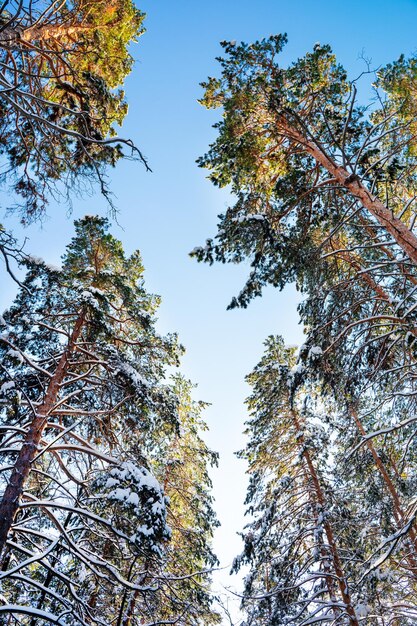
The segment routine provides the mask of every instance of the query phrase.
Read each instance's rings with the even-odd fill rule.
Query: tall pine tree
[[[4,491],[0,505],[0,520],[2,600],[0,614],[33,626],[40,623],[132,625],[158,622],[158,615],[168,609],[168,620],[178,620],[187,603],[199,603],[199,596],[185,593],[182,603],[175,603],[177,580],[193,573],[176,570],[168,549],[172,533],[167,522],[167,498],[155,475],[162,472],[153,459],[163,431],[166,439],[176,441],[179,435],[179,396],[164,378],[167,365],[177,365],[181,349],[174,334],[163,338],[155,332],[155,312],[159,299],[144,291],[142,262],[137,252],[126,258],[120,243],[107,232],[107,221],[94,216],[76,222],[76,236],[68,247],[60,269],[47,266],[41,259],[27,258],[27,276],[14,303],[1,319],[1,437],[2,465],[1,480]],[[208,544],[197,563],[209,567],[213,559]],[[209,542],[213,517],[203,532]],[[202,501],[210,507],[210,496],[205,491]],[[204,597],[205,611],[210,615],[209,600]],[[198,624],[199,607],[195,619],[184,623]],[[202,466],[210,458],[202,456]]]

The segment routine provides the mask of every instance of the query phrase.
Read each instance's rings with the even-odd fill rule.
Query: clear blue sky
[[[153,174],[147,174],[139,163],[122,163],[110,174],[120,216],[113,233],[122,239],[128,252],[139,247],[143,255],[148,289],[161,294],[160,327],[161,332],[178,331],[187,351],[183,366],[184,373],[199,385],[195,396],[213,404],[206,414],[211,430],[207,440],[221,455],[220,470],[213,474],[218,514],[222,524],[216,538],[216,550],[226,566],[240,550],[240,541],[236,533],[242,526],[243,501],[246,485],[243,464],[234,458],[233,452],[243,446],[244,399],[249,391],[243,380],[260,358],[263,341],[268,334],[281,333],[290,344],[302,342],[302,332],[297,322],[295,290],[290,288],[282,294],[270,290],[246,310],[226,312],[226,305],[243,284],[246,268],[233,266],[205,267],[188,258],[188,252],[215,233],[216,215],[224,210],[229,200],[227,193],[213,188],[194,160],[205,151],[214,134],[211,126],[218,118],[219,112],[206,112],[196,101],[201,95],[199,82],[218,72],[214,58],[221,53],[218,42],[225,39],[249,41],[278,32],[288,32],[289,40],[282,62],[289,62],[311,49],[315,42],[330,43],[340,61],[354,78],[364,69],[362,53],[377,66],[394,60],[402,51],[407,55],[417,52],[417,0],[342,2],[325,0],[222,0],[202,1],[138,0],[138,6],[147,13],[146,25],[147,31],[133,51],[137,64],[126,86],[130,109],[122,134],[133,139],[149,159]],[[64,207],[50,206],[50,216],[41,229],[37,224],[25,230],[28,251],[56,264],[73,232],[72,221],[67,218]],[[89,213],[106,213],[106,206],[102,199],[97,196],[86,200],[74,199],[73,218]],[[13,289],[6,283],[1,298],[3,307],[8,304]],[[21,235],[22,231],[15,225],[15,233]],[[10,227],[12,219],[3,222]]]

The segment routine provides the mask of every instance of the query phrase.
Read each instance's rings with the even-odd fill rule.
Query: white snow
[[[3,383],[0,388],[0,395],[4,394],[5,393],[10,389],[11,389],[15,387],[15,382],[13,381],[8,381],[4,383]]]
[[[24,358],[19,350],[9,349],[7,353],[10,356],[15,358],[19,360],[20,364],[24,362]]]
[[[108,479],[105,485],[106,488],[110,488],[118,484],[118,481],[116,479],[112,478],[108,478]]]
[[[362,603],[358,603],[354,608],[356,615],[358,619],[362,619],[367,617],[369,612],[369,606],[366,604]]]
[[[131,491],[126,501],[127,504],[131,504],[137,507],[139,503],[139,497],[136,493],[132,492]]]
[[[313,355],[318,356],[323,354],[323,351],[321,347],[319,346],[312,346],[309,351],[309,355]]]
[[[134,384],[138,385],[139,384],[144,386],[148,386],[148,383],[131,364],[119,362],[118,365],[118,371],[123,374],[130,378]]]
[[[130,489],[124,489],[119,487],[109,493],[109,499],[123,501],[127,500],[130,495]]]
[[[45,263],[45,261],[40,257],[29,255],[28,258],[28,260],[32,263],[36,265],[44,265]]]
[[[262,221],[266,220],[266,216],[262,214],[255,214],[251,215],[239,215],[231,219],[233,220],[230,220],[234,222],[241,223],[247,221]]]
[[[139,534],[146,536],[150,536],[154,534],[154,531],[152,527],[149,527],[142,525],[137,528]]]
[[[98,288],[94,287],[90,287],[89,290],[92,294],[103,296],[107,295],[106,294],[106,292]]]

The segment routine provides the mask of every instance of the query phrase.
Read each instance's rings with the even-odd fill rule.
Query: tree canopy
[[[95,181],[99,183],[102,193],[111,201],[105,175],[106,166],[115,164],[128,148],[127,154],[136,154],[145,162],[139,150],[129,141],[119,138],[116,133],[127,112],[127,104],[121,87],[133,64],[129,46],[142,34],[144,16],[131,0],[114,0],[106,2],[100,0],[21,2],[10,0],[2,4],[0,16],[0,51],[2,71],[0,78],[0,152],[4,160],[0,181],[10,185],[20,198],[15,207],[19,209],[24,222],[42,217],[51,194],[69,200],[71,192]]]
[[[27,275],[14,303],[0,319],[0,426],[2,463],[0,477],[3,493],[0,505],[0,549],[2,590],[0,612],[25,624],[50,623],[132,626],[143,623],[156,624],[167,619],[188,626],[218,621],[209,596],[210,568],[217,561],[209,546],[216,523],[207,468],[217,460],[199,436],[204,424],[200,416],[201,408],[189,399],[190,384],[178,378],[171,384],[166,379],[166,367],[177,365],[182,350],[175,335],[159,336],[155,329],[155,311],[160,300],[144,290],[142,264],[138,251],[126,258],[121,243],[109,234],[106,219],[88,216],[76,223],[76,234],[63,259],[62,268],[51,267],[36,257],[26,258]]]
[[[402,58],[375,74],[375,101],[365,108],[358,101],[356,81],[350,81],[329,47],[320,45],[287,67],[280,66],[280,56],[287,37],[280,35],[250,44],[223,43],[225,58],[220,58],[221,76],[205,82],[204,106],[222,108],[222,119],[216,124],[217,137],[199,163],[210,171],[210,179],[218,186],[230,185],[237,201],[221,216],[217,236],[191,253],[200,261],[240,262],[249,258],[252,268],[244,288],[229,306],[246,306],[268,283],[280,288],[294,281],[304,297],[298,309],[307,337],[297,356],[289,353],[280,339],[269,339],[265,358],[250,378],[255,390],[249,401],[253,418],[248,424],[249,443],[245,453],[252,474],[247,501],[256,518],[245,535],[245,550],[238,562],[252,565],[242,601],[250,623],[320,623],[355,624],[363,618],[375,625],[382,618],[409,625],[415,621],[416,549],[415,467],[416,351],[417,324],[415,299],[417,251],[416,210],[415,59]]]

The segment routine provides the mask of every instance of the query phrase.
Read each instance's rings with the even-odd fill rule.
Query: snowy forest
[[[282,290],[294,284],[299,295],[298,313],[305,337],[302,346],[288,345],[279,326],[265,339],[261,357],[247,377],[245,447],[235,452],[247,469],[246,518],[235,530],[242,538],[230,570],[241,575],[240,616],[233,616],[212,582],[223,555],[214,553],[213,536],[220,523],[211,478],[220,456],[207,442],[206,403],[183,371],[181,336],[157,329],[161,298],[148,289],[140,250],[127,253],[116,225],[124,212],[112,193],[112,173],[127,159],[151,176],[153,166],[140,144],[123,134],[122,123],[128,120],[128,76],[135,73],[133,45],[140,47],[148,17],[132,0],[4,0],[0,9],[1,285],[13,284],[14,296],[0,316],[0,626],[213,626],[411,626],[417,623],[417,217],[417,55],[402,55],[379,67],[364,58],[361,76],[350,76],[327,44],[315,43],[305,55],[286,61],[287,36],[281,33],[250,41],[222,41],[215,75],[203,79],[200,104],[214,124],[211,142],[197,161],[213,187],[228,190],[231,200],[218,218],[217,231],[190,251],[189,264],[241,264],[247,274],[240,292],[229,294],[229,310],[248,309],[269,289]],[[41,225],[52,210],[70,215],[78,199],[97,196],[105,202],[105,214],[90,213],[74,221],[58,266],[44,260],[45,253],[14,234],[13,224]],[[361,95],[362,80],[371,86],[367,101]]]

